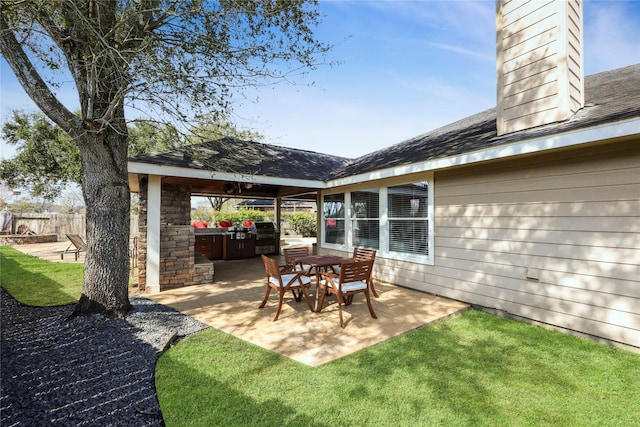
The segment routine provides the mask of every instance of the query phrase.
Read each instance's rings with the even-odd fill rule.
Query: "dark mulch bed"
[[[141,426],[164,426],[155,388],[154,373],[157,357],[169,342],[199,331],[207,326],[174,310],[144,298],[132,298],[133,311],[124,319],[115,319],[97,315],[67,320],[74,306],[47,307],[29,307],[19,304],[3,288],[0,292],[1,306],[1,343],[0,426],[42,425]]]

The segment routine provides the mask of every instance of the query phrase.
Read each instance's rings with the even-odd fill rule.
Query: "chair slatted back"
[[[283,252],[285,259],[285,261],[292,260],[301,257],[309,256],[309,248],[305,246],[300,247],[283,248]]]
[[[375,259],[377,251],[373,249],[362,248],[357,246],[354,250],[353,254],[353,258],[359,261],[372,259],[371,260],[375,261]]]
[[[341,264],[340,273],[340,284],[347,283],[362,281],[368,284],[368,282],[373,264],[373,260],[363,260],[361,261],[353,261]]]
[[[265,273],[266,273],[268,277],[274,277],[280,280],[280,272],[278,264],[276,260],[262,255],[263,265],[264,263]]]
[[[285,261],[285,264],[289,265],[293,265],[297,258],[305,257],[310,255],[308,246],[303,246],[300,247],[283,248],[283,253]]]
[[[77,249],[86,250],[87,250],[87,246],[83,239],[77,234],[65,234],[68,238]]]

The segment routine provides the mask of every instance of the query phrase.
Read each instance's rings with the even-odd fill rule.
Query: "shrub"
[[[317,228],[316,224],[317,216],[316,212],[297,212],[295,213],[291,213],[283,214],[283,223],[287,224],[289,229],[293,230],[295,234],[298,234],[304,237],[317,237]]]
[[[223,221],[231,221],[234,226],[242,226],[244,221],[252,221],[256,222],[265,221],[271,221],[274,219],[266,213],[258,210],[250,209],[242,209],[236,212],[216,212],[215,217],[218,222]],[[215,226],[212,223],[211,226]]]

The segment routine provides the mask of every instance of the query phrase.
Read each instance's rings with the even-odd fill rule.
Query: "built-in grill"
[[[251,231],[255,236],[255,255],[266,254],[279,254],[279,241],[280,235],[274,223],[270,222],[252,222]]]

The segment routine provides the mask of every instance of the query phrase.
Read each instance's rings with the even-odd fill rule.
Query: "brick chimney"
[[[583,25],[582,0],[497,0],[496,26],[497,31],[497,130],[500,135],[568,119],[571,115],[584,106]]]

